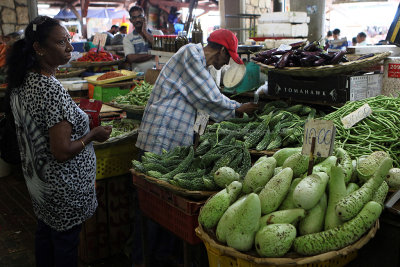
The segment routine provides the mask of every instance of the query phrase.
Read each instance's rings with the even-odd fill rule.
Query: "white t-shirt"
[[[149,49],[150,44],[139,34],[134,31],[130,33],[123,39],[123,45],[125,57],[126,56],[130,54],[149,54],[150,48]],[[144,72],[154,67],[156,63],[153,59],[148,61],[137,63],[132,63],[132,70],[137,71]],[[150,29],[148,32],[151,33]]]

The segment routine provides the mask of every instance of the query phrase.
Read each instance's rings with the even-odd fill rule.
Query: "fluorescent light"
[[[37,7],[40,8],[45,8],[43,9],[48,8],[51,6],[48,4],[38,4]]]

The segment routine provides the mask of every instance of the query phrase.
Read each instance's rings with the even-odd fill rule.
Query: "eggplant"
[[[334,57],[334,53],[320,53],[320,55],[318,55],[322,58],[325,58],[326,60],[330,60]]]
[[[292,50],[278,50],[280,51],[276,51],[271,54],[273,55],[283,55],[288,52]]]
[[[340,52],[336,52],[334,56],[330,62],[330,64],[338,64],[343,57],[344,57],[345,53],[345,51],[338,51]]]
[[[375,56],[375,54],[373,53],[369,53],[371,54],[367,54],[360,57],[355,60],[360,60]]]
[[[282,56],[277,63],[277,68],[283,68],[287,65],[289,57],[292,53],[293,52],[288,51],[290,52],[288,52],[283,55]]]
[[[272,57],[268,58],[263,61],[263,64],[268,65],[272,63],[274,63],[274,61]]]
[[[309,67],[313,66],[313,63],[317,60],[321,58],[319,57],[314,55],[311,55],[304,57],[300,59],[300,65],[304,67]]]
[[[260,52],[259,55],[260,56],[264,57],[265,58],[269,57],[271,56],[273,52],[277,51],[277,48],[273,48],[275,49],[272,49]]]
[[[315,41],[311,43],[310,43],[306,46],[305,46],[303,50],[306,51],[312,52],[314,51],[318,51],[319,42]]]
[[[328,60],[326,59],[321,57],[321,58],[315,61],[314,61],[313,65],[315,66],[319,66],[324,65],[324,63]]]
[[[311,52],[307,51],[303,51],[302,53],[301,51],[301,56],[304,57],[312,55],[318,56],[322,53],[319,51],[315,51]]]
[[[303,44],[304,46],[306,42],[301,41],[303,42],[298,42],[290,44],[288,45],[292,46],[292,50],[298,49],[299,48],[303,46]]]
[[[254,61],[259,62],[264,62],[265,60],[265,58],[261,57],[260,57],[258,55],[255,57],[250,58]]]

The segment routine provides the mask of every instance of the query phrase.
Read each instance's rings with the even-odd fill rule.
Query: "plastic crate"
[[[132,166],[132,160],[138,158],[138,150],[135,146],[136,140],[127,143],[125,142],[111,145],[105,148],[95,149],[97,169],[96,167],[96,179],[101,179],[121,175],[129,172],[129,170]]]
[[[155,184],[148,181],[143,178],[133,175],[133,182],[137,189],[140,209],[145,215],[158,223],[162,226],[170,231],[174,234],[190,244],[194,245],[203,242],[195,235],[195,229],[198,225],[198,217],[201,207],[204,205],[205,201],[192,201],[174,194],[166,189],[162,188]]]
[[[125,95],[130,92],[130,88],[112,87],[105,87],[101,85],[97,85],[95,86],[94,87],[93,98],[97,100],[100,100],[106,103],[111,101],[116,97],[121,95]]]

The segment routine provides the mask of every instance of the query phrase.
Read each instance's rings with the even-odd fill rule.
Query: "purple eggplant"
[[[274,52],[273,51],[272,55],[283,55],[292,50],[279,50]]]
[[[315,51],[311,52],[307,51],[302,51],[301,54],[302,57],[304,57],[312,55],[318,56],[322,53],[319,51]]]
[[[373,53],[369,53],[371,54],[367,54],[360,57],[355,60],[360,60],[375,56],[375,54]]]
[[[295,50],[305,45],[305,42],[301,41],[303,42],[298,42],[290,44],[290,45],[292,48],[292,50]]]
[[[324,65],[324,63],[328,60],[324,58],[321,58],[319,59],[315,61],[314,60],[313,66],[319,66]]]
[[[288,51],[290,52],[288,52],[283,55],[282,56],[277,63],[277,68],[283,68],[287,65],[289,57],[292,53],[293,52]]]
[[[334,56],[330,62],[330,64],[338,64],[343,57],[344,57],[345,53],[345,51],[338,51],[340,52],[336,52]]]
[[[272,49],[260,52],[259,55],[260,56],[265,57],[263,58],[267,58],[271,56],[273,52],[277,51],[277,48],[273,48],[275,49]]]

